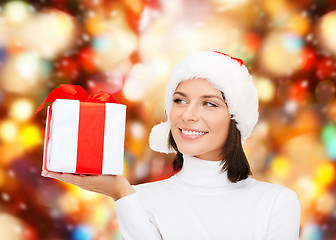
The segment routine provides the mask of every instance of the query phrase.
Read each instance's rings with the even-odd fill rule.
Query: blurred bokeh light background
[[[180,59],[196,50],[215,50],[224,52],[244,60],[254,78],[260,99],[260,119],[250,138],[245,141],[244,148],[252,168],[253,178],[286,186],[297,192],[301,205],[301,217],[300,240],[336,240],[336,183],[335,179],[336,137],[336,0],[118,0],[114,1],[104,0],[24,0],[18,1],[0,1],[0,12],[0,239],[9,240],[65,239],[80,240],[96,240],[121,239],[116,219],[113,199],[86,191],[72,185],[41,177],[41,171],[46,110],[33,114],[37,107],[51,90],[62,84],[79,84],[92,95],[101,90],[111,92],[119,102],[127,105],[124,175],[134,184],[164,179],[174,174],[171,164],[174,156],[156,153],[148,148],[148,137],[152,126],[166,119],[164,108],[165,87],[173,67]]]

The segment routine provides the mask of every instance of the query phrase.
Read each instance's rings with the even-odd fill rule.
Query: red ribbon
[[[105,122],[105,104],[99,104],[87,102],[80,102],[78,133],[77,154],[76,173],[101,174],[103,165],[104,138]]]
[[[78,100],[82,102],[103,102],[118,103],[113,97],[110,93],[102,91],[99,92],[92,96],[89,96],[87,92],[79,85],[78,85],[61,84],[59,87],[52,90],[41,104],[36,111],[35,114],[44,108],[46,102],[52,102],[52,103],[57,99],[69,99]]]
[[[44,159],[43,168],[44,170],[48,170],[46,166],[47,162],[47,153],[49,141],[50,129],[50,124],[52,112],[51,107],[48,112],[47,119],[47,123],[48,123],[46,127],[46,132],[47,130],[45,143],[44,150]]]
[[[82,173],[101,174],[102,172],[104,139],[105,117],[105,104],[94,104],[97,103],[106,103],[104,102],[119,103],[109,93],[101,91],[91,97],[87,93],[80,85],[71,85],[63,84],[51,91],[44,101],[41,104],[35,113],[39,112],[44,106],[46,102],[53,102],[57,99],[68,99],[79,100],[80,104],[78,134],[77,154],[76,173]],[[45,162],[43,168],[46,169],[47,154],[50,131],[50,123],[52,112],[51,106],[49,109],[47,130],[45,148]]]

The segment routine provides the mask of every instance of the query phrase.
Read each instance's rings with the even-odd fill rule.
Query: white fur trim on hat
[[[249,137],[258,120],[259,116],[258,107],[259,103],[257,91],[252,81],[252,77],[249,73],[247,68],[240,59],[234,59],[228,55],[217,52],[209,51],[201,51],[193,53],[180,61],[173,70],[169,81],[167,85],[165,98],[166,104],[166,113],[168,118],[167,122],[159,124],[153,127],[149,140],[150,147],[155,151],[167,153],[171,152],[168,148],[168,136],[170,128],[169,121],[169,115],[173,101],[172,97],[179,83],[183,81],[195,78],[205,78],[216,88],[223,92],[227,103],[229,112],[237,122],[237,127],[241,134],[242,144],[245,139]]]

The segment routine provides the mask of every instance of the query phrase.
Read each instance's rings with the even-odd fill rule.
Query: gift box
[[[45,101],[52,99],[52,104],[48,107],[45,133],[43,163],[42,169],[50,171],[83,174],[105,174],[122,175],[123,171],[125,123],[126,117],[126,106],[116,102],[114,98],[108,93],[102,92],[93,97],[87,95],[84,89],[73,85],[61,85],[56,92],[51,93]]]

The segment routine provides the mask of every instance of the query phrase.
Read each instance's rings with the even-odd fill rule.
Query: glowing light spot
[[[7,60],[4,66],[2,79],[3,83],[3,88],[8,91],[19,93],[30,93],[35,90],[41,83],[43,75],[44,65],[42,60],[35,54],[31,52],[25,52],[23,53],[17,54]]]
[[[22,1],[11,1],[7,3],[6,3],[4,7],[4,14],[7,20],[11,23],[17,24],[22,22],[29,17],[30,13],[29,6],[28,4]]]
[[[291,168],[290,164],[287,158],[281,156],[277,156],[273,161],[271,167],[273,173],[280,177],[287,177],[291,170]]]
[[[73,230],[72,235],[72,239],[75,240],[92,240],[94,235],[93,229],[90,226],[86,225],[79,225]]]
[[[336,26],[336,11],[333,11],[328,13],[321,17],[319,22],[318,29],[318,37],[323,47],[327,50],[328,50],[336,56],[336,44],[335,46],[336,38],[336,30],[335,32]]]
[[[59,198],[58,203],[63,212],[67,214],[71,214],[77,212],[79,209],[79,202],[77,198],[70,193],[67,193]]]
[[[313,199],[316,195],[317,191],[316,183],[315,185],[309,178],[305,177],[302,177],[298,179],[298,180],[295,184],[295,189],[297,189],[298,194],[301,198],[302,200],[309,201]]]
[[[32,101],[25,99],[17,99],[12,105],[10,111],[10,115],[16,119],[17,120],[21,121],[25,121],[29,119],[32,116],[33,112],[33,105]]]
[[[104,29],[104,22],[103,22],[101,17],[100,16],[97,16],[89,18],[86,21],[85,26],[89,34],[90,33],[92,35],[96,35],[101,33]]]
[[[334,124],[329,124],[325,126],[324,126],[322,130],[322,138],[324,143],[326,147],[326,151],[328,155],[331,159],[336,160],[336,125]]]
[[[303,228],[302,235],[302,239],[309,240],[321,240],[323,239],[323,235],[321,230],[317,224],[313,223],[307,223]]]
[[[98,227],[103,226],[105,226],[108,222],[110,215],[110,211],[102,204],[97,204],[94,209],[92,219],[91,219],[94,225]]]
[[[17,69],[21,76],[22,76],[27,79],[29,79],[35,77],[40,69],[40,63],[39,58],[36,54],[30,53],[24,53],[17,58]]]
[[[324,187],[331,183],[334,180],[335,176],[335,170],[333,164],[329,162],[328,162],[321,164],[317,169],[316,175],[314,181],[315,182],[320,186]]]
[[[309,30],[310,29],[310,25],[309,18],[302,14],[296,13],[291,16],[290,17],[287,23],[287,27],[288,31],[294,32],[300,35],[301,36],[305,35]]]
[[[94,192],[86,190],[83,189],[74,185],[68,184],[67,184],[71,193],[75,196],[85,201],[94,201],[101,197],[100,195]]]
[[[270,79],[266,78],[256,78],[255,85],[257,89],[259,98],[261,101],[268,102],[272,100],[274,96],[275,92],[275,88],[274,85]]]
[[[25,238],[22,233],[22,231],[24,228],[22,221],[17,217],[13,215],[6,213],[2,212],[1,214],[0,212],[0,225],[1,239],[11,239],[15,240],[28,239],[34,239],[32,238]]]
[[[112,41],[103,35],[94,38],[92,45],[93,43],[93,48],[97,51],[102,52],[107,51],[113,47],[113,41]]]
[[[5,142],[12,142],[12,141],[16,140],[17,135],[18,131],[17,125],[12,121],[7,120],[7,121],[2,122],[0,125],[0,139],[4,141]]]
[[[317,205],[316,207],[317,211],[318,211],[325,214],[330,214],[336,205],[335,198],[336,197],[332,194],[328,192],[324,193],[317,199]]]
[[[64,12],[55,9],[51,9],[43,12],[39,12],[35,14],[27,21],[26,21],[24,26],[20,32],[20,38],[24,43],[27,49],[36,53],[41,57],[47,59],[53,59],[57,57],[62,53],[72,47],[77,33],[77,23],[74,18]]]
[[[283,0],[278,0],[274,1],[270,0],[267,0],[263,1],[263,6],[264,8],[269,14],[274,15],[279,13],[280,12],[285,12],[289,10],[289,7],[287,2]]]
[[[298,35],[292,34],[285,34],[283,37],[283,43],[285,48],[290,52],[295,52],[299,50],[303,47],[303,41]]]
[[[260,52],[260,58],[263,68],[274,75],[279,76],[289,76],[292,74],[302,66],[302,50],[303,42],[301,38],[297,35],[278,31],[273,31],[266,36]]]
[[[1,198],[2,196],[3,201],[8,202],[10,199],[10,197],[8,193],[2,193]]]
[[[141,64],[135,64],[129,76],[126,80],[123,88],[122,91],[124,95],[128,100],[132,101],[136,101],[141,99],[144,98],[147,93],[150,89],[151,84],[149,80],[150,80],[150,72],[147,67]]]
[[[22,128],[20,132],[20,139],[25,147],[28,148],[30,148],[42,143],[41,134],[40,130],[37,126],[33,125],[27,125]]]
[[[285,108],[285,112],[289,114],[295,114],[298,108],[298,105],[296,101],[289,100],[291,101],[287,101],[284,108]]]
[[[140,139],[144,138],[145,132],[145,130],[142,124],[138,122],[134,122],[133,124],[132,122],[131,129],[131,133],[134,138]]]

